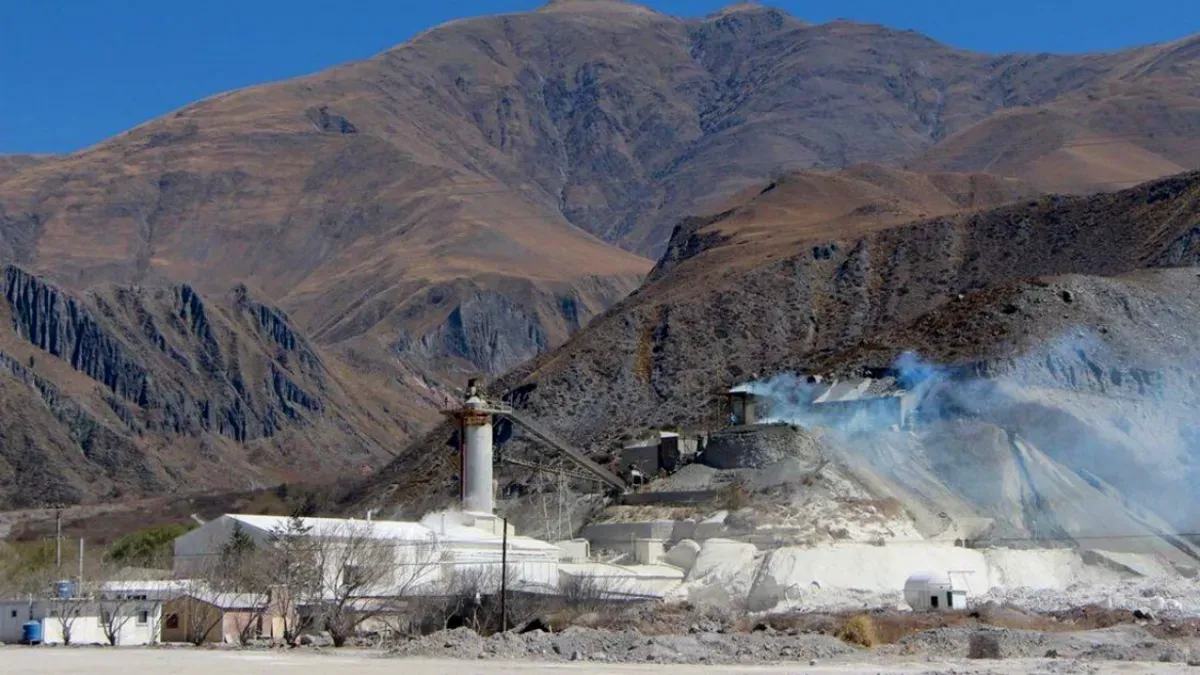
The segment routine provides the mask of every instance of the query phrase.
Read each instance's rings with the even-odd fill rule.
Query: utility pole
[[[82,536],[79,541],[78,575],[78,588],[82,589],[83,585],[84,555],[84,539]]]
[[[55,506],[56,535],[55,539],[56,543],[56,571],[61,579],[62,549],[62,536],[61,513],[61,506]]]
[[[507,541],[508,527],[507,518],[502,518],[503,527],[502,540],[502,563],[501,586],[501,596],[500,600],[502,620],[502,632],[507,632],[507,614],[506,607],[507,585]]]

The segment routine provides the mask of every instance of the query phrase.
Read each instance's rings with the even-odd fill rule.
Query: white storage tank
[[[914,611],[937,610],[950,610],[965,609],[967,605],[967,589],[964,585],[955,583],[950,574],[933,572],[920,572],[910,576],[905,583],[904,592],[905,601]]]

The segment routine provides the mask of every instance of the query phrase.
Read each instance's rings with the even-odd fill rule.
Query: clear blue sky
[[[453,18],[535,9],[539,0],[0,0],[0,152],[67,152],[80,149],[144,121],[219,91],[313,72],[338,63],[367,57],[405,40],[424,29]],[[951,45],[988,52],[1029,51],[1071,52],[1105,50],[1179,38],[1200,30],[1200,0],[779,0],[767,3],[814,23],[841,17],[914,29]],[[701,16],[729,4],[729,0],[647,0],[643,3],[676,16]]]

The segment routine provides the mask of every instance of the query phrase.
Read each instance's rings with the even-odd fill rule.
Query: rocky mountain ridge
[[[578,366],[578,382],[598,389],[630,377],[631,405],[694,396],[679,369],[699,371],[679,350],[720,344],[735,354],[703,365],[724,379],[742,377],[787,355],[832,348],[925,310],[950,287],[992,283],[996,265],[957,261],[966,226],[953,214],[1029,198],[1043,188],[1090,191],[1193,167],[1200,156],[1195,38],[1110,54],[986,56],[948,47],[915,33],[842,21],[814,25],[762,5],[740,4],[703,18],[683,19],[608,0],[564,0],[535,12],[453,21],[366,60],[297,79],[218,94],[66,157],[0,158],[0,263],[15,265],[49,289],[16,290],[9,362],[43,364],[13,376],[13,404],[52,387],[131,444],[111,465],[144,463],[147,489],[169,489],[200,474],[190,453],[208,453],[267,482],[288,473],[246,456],[247,446],[268,452],[294,442],[314,464],[340,470],[383,457],[385,450],[433,422],[449,391],[471,375],[551,373],[566,352],[537,360],[593,321],[625,342],[614,347],[588,337],[572,344],[610,353],[602,367]],[[47,409],[31,408],[22,456],[49,456],[79,443]],[[1068,256],[1076,249],[1013,220],[988,225],[990,247],[1008,232]],[[1127,269],[1117,254],[1084,252],[1063,269]],[[918,270],[942,279],[904,295],[890,285]],[[94,498],[116,485],[91,485],[83,468],[70,493]],[[598,434],[599,418],[585,410],[577,438]],[[606,312],[640,284],[659,259],[648,284],[614,314]],[[889,227],[923,218],[927,223],[888,236]],[[258,307],[228,295],[239,284]],[[344,441],[349,449],[341,459],[325,455]],[[120,489],[141,489],[106,470]]]
[[[75,296],[15,266],[6,266],[2,278],[4,304],[0,308],[0,384],[6,409],[6,436],[0,457],[0,502],[7,507],[153,494],[169,490],[236,489],[297,479],[332,478],[378,462],[406,439],[405,404],[380,387],[359,380],[350,388],[341,371],[294,329],[284,312],[254,299],[243,286],[235,288],[221,303],[205,299],[186,284],[149,288],[119,286]]]

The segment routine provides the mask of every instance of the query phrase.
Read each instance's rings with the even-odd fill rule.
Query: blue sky
[[[220,91],[310,73],[338,63],[367,57],[443,21],[468,16],[535,9],[541,0],[204,0],[191,2],[152,0],[0,0],[0,152],[68,152],[85,147],[144,121]],[[1071,52],[1105,50],[1179,38],[1200,30],[1200,0],[779,0],[767,3],[814,23],[842,17],[916,30],[953,45],[986,52],[1029,51]],[[699,17],[730,3],[726,0],[648,0],[642,3],[671,14]]]

